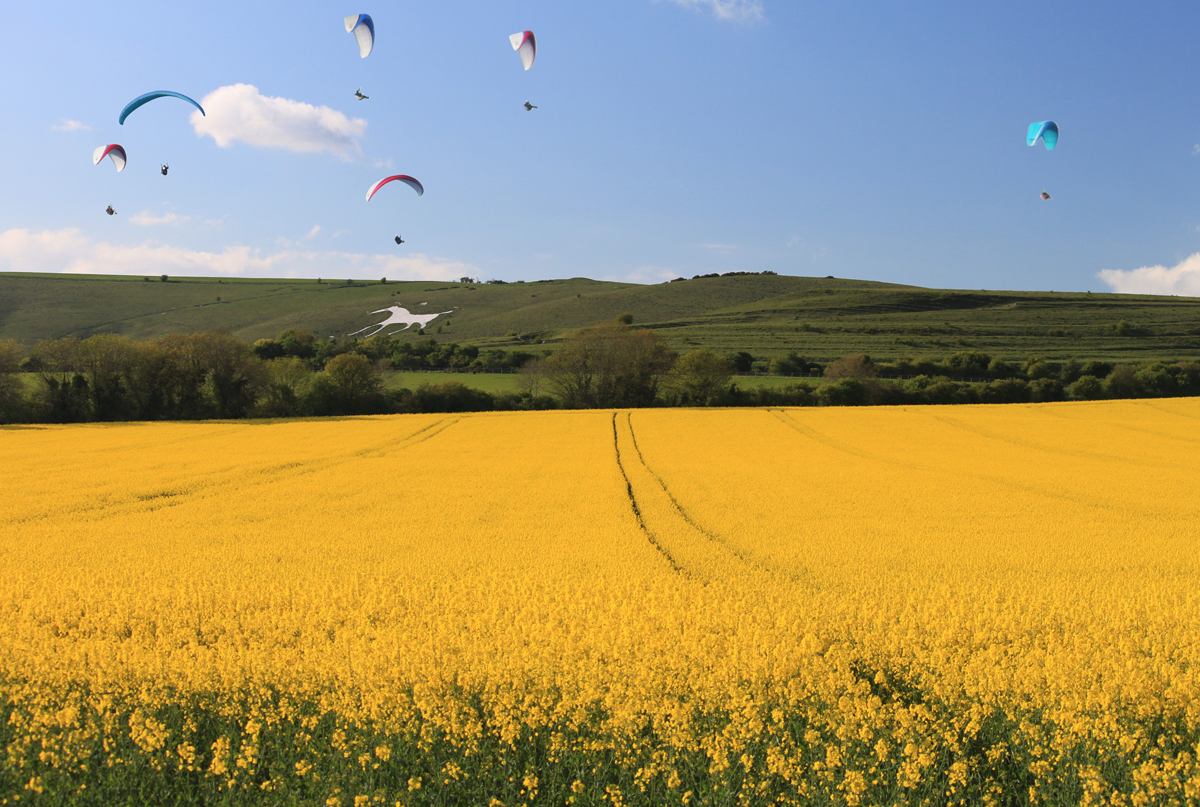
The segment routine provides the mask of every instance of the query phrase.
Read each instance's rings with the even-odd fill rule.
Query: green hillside
[[[575,279],[502,284],[189,278],[168,278],[0,273],[0,338],[11,337],[29,345],[43,338],[114,332],[135,338],[222,328],[249,342],[292,327],[341,338],[384,319],[369,312],[399,304],[414,313],[453,312],[432,322],[427,334],[440,340],[503,348],[554,341],[569,331],[630,313],[636,324],[655,328],[678,350],[706,347],[725,352],[745,350],[761,357],[795,351],[820,362],[859,350],[880,359],[944,355],[963,350],[979,350],[1007,360],[1039,355],[1051,360],[1075,357],[1137,361],[1196,357],[1200,352],[1200,298],[1077,293],[942,290],[854,280],[766,275],[710,277],[650,286]],[[420,338],[413,327],[402,338]]]

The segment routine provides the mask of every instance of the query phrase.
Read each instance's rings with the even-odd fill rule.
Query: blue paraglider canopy
[[[194,106],[205,116],[205,112],[199,103],[189,97],[173,91],[153,91],[140,96],[136,98],[124,107],[119,117],[119,124],[123,125],[127,117],[134,111],[150,101],[163,97],[174,97],[186,101]]]
[[[1027,145],[1034,146],[1040,137],[1047,150],[1053,150],[1057,143],[1059,135],[1059,129],[1057,124],[1052,121],[1043,121],[1030,124],[1027,136]]]

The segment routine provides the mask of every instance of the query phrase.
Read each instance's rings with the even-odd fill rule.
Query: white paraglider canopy
[[[117,172],[121,172],[125,168],[127,160],[127,156],[123,147],[117,144],[111,144],[98,147],[93,153],[93,164],[98,165],[106,156],[110,158],[116,167]]]
[[[359,47],[361,58],[365,58],[372,52],[375,32],[372,18],[365,14],[348,16],[344,18],[345,30],[349,33],[353,33]]]
[[[536,56],[536,41],[533,32],[529,31],[525,31],[510,35],[510,41],[514,50],[518,52],[522,61],[525,70],[529,70],[533,64]]]

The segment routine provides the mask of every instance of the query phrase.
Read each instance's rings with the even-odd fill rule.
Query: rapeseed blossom
[[[1200,800],[1200,552],[1195,539],[1200,403],[1188,399],[1012,406],[773,410],[649,410],[406,416],[315,421],[57,426],[0,430],[0,804],[109,803],[135,789],[146,802],[377,804],[798,804],[1191,804]]]

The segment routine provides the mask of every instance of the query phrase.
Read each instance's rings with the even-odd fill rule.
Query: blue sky
[[[47,19],[9,5],[0,12],[0,140],[10,158],[0,202],[0,271],[81,271],[249,276],[530,279],[580,276],[641,282],[735,270],[862,278],[949,288],[1111,290],[1200,295],[1200,13],[1191,3],[784,2],[780,0],[652,0],[387,3],[361,6],[323,2],[63,4]],[[178,90],[206,103],[206,119],[172,98],[153,102],[116,125],[124,103],[153,88]],[[361,11],[376,20],[376,50],[362,60],[341,18]],[[1024,145],[1028,123],[1049,118],[1058,121],[1063,135],[1055,151]],[[424,198],[393,184],[365,203],[367,187],[388,173],[411,173],[426,186]],[[526,28],[538,35],[538,61],[525,72],[507,37]],[[124,173],[90,163],[95,146],[122,143],[131,158]]]

